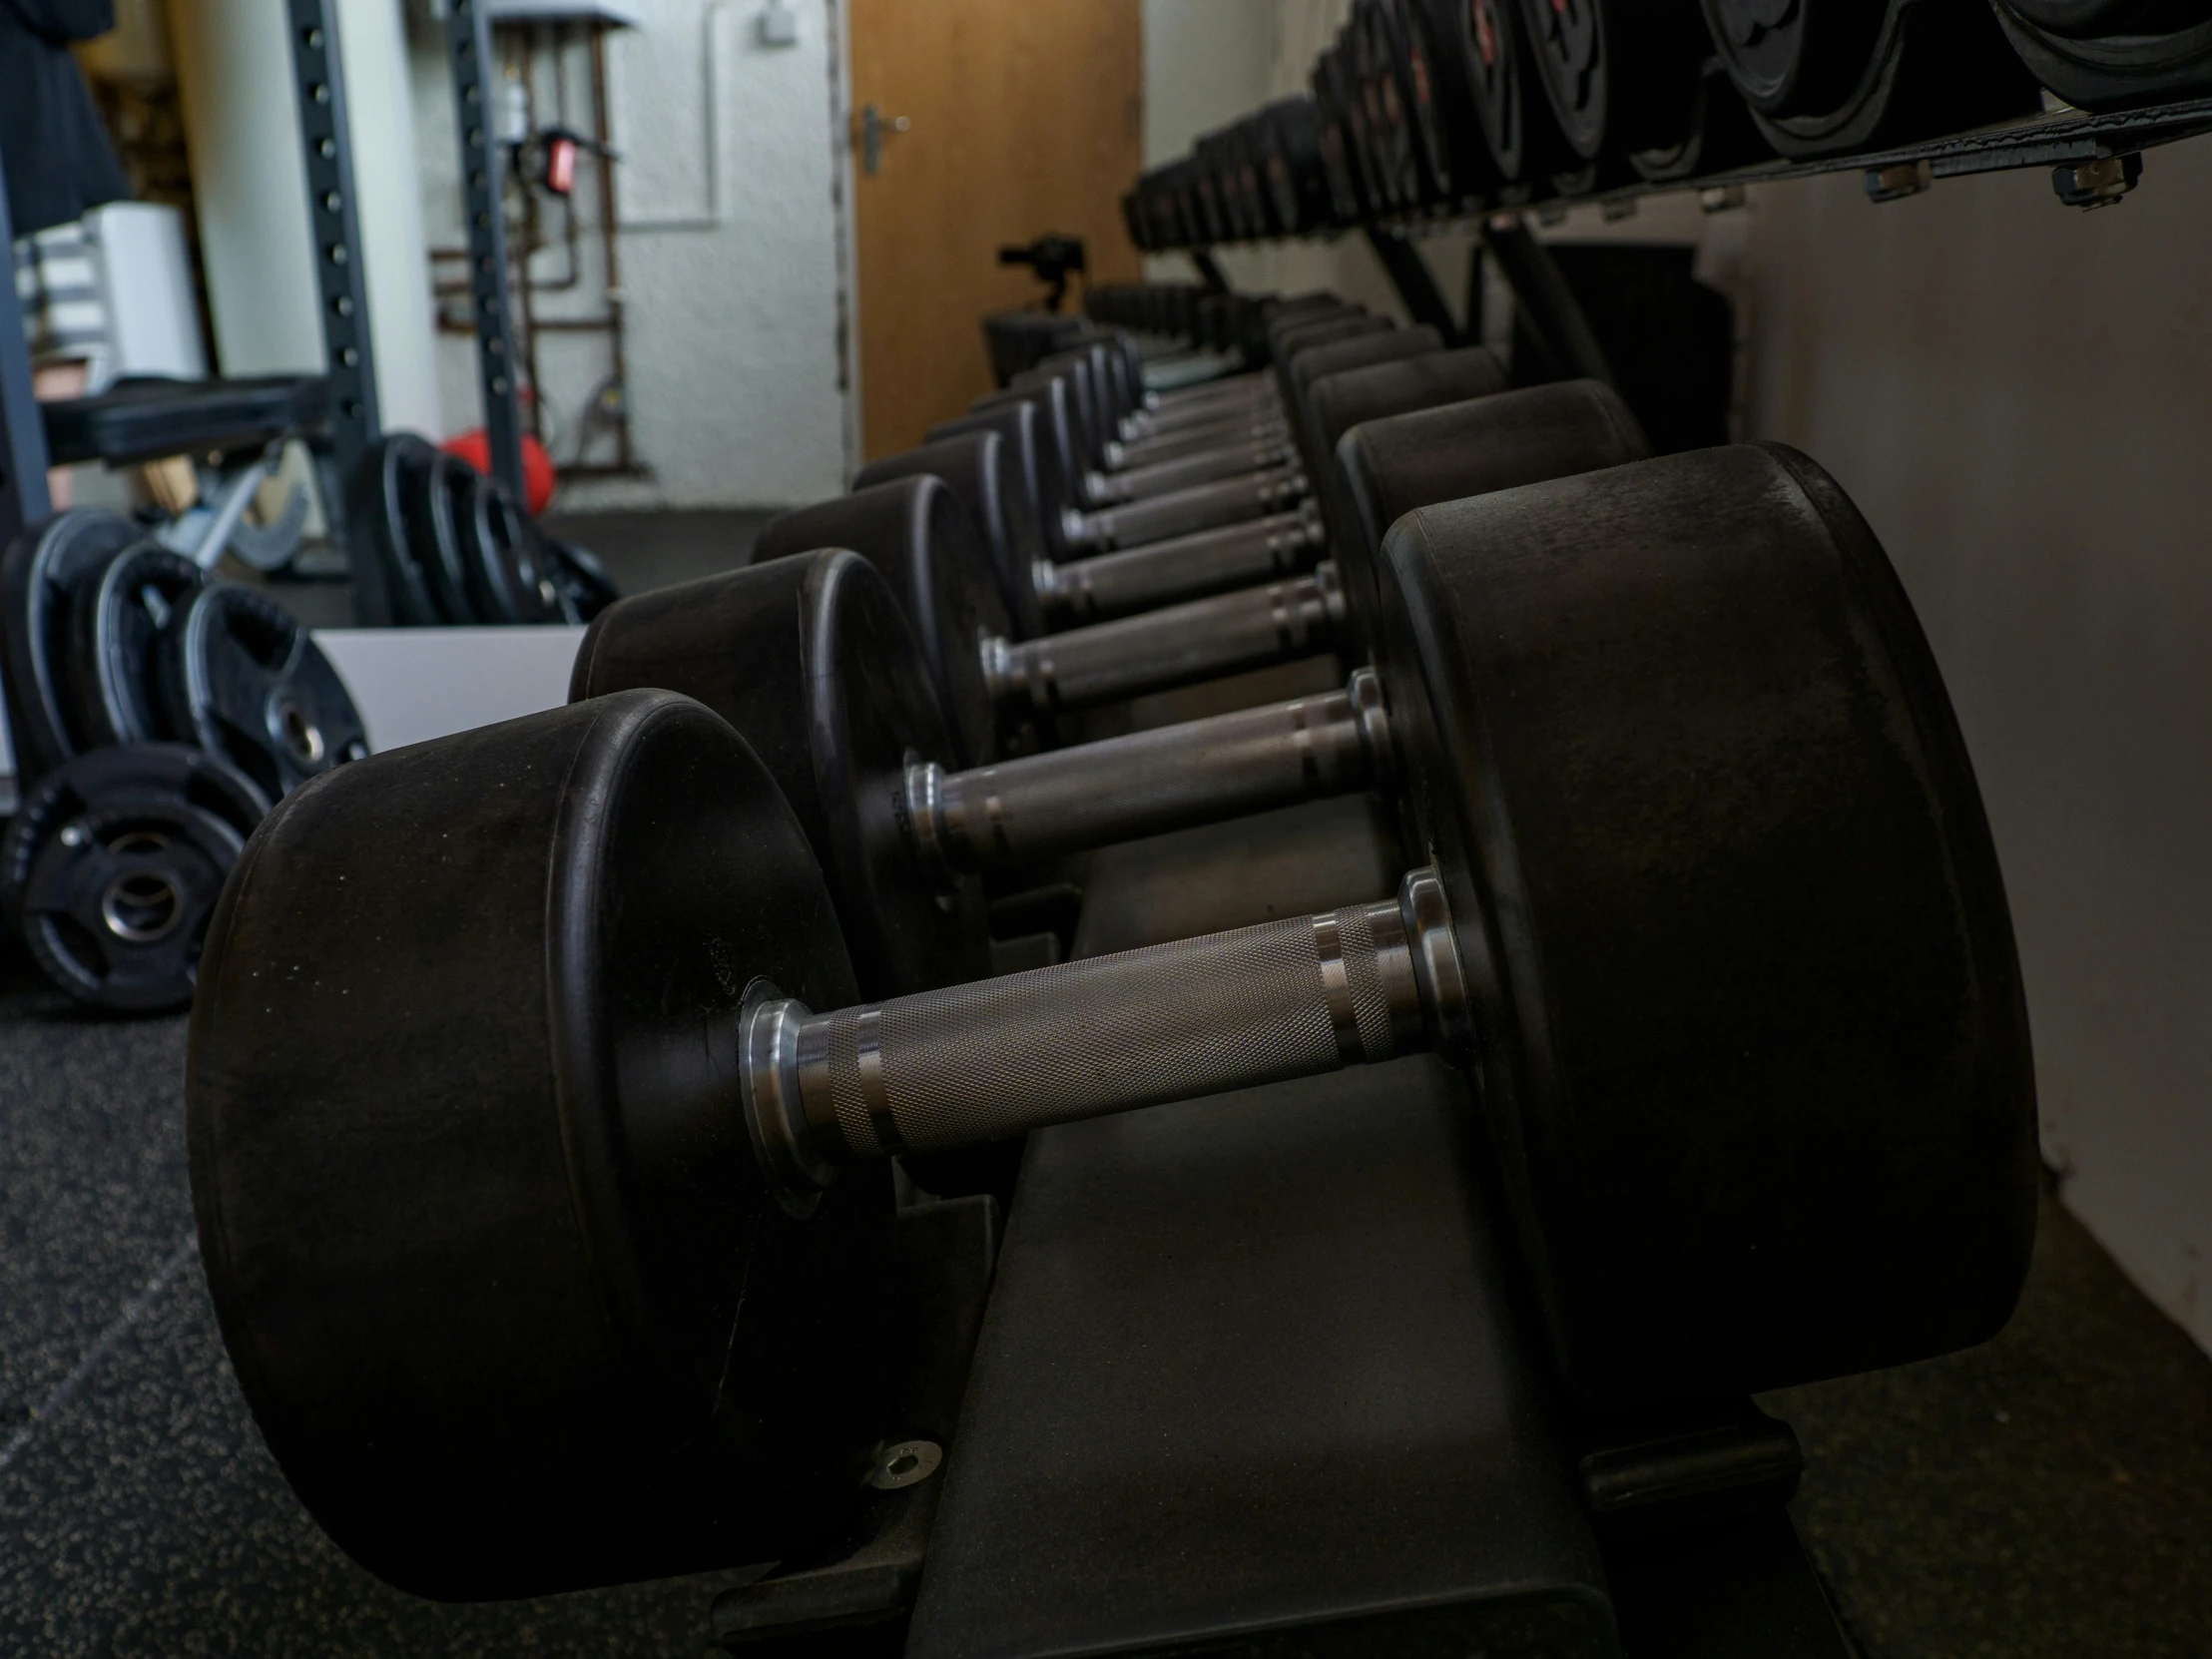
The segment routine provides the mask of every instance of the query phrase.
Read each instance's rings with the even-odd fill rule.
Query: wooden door
[[[929,425],[957,414],[992,383],[979,321],[984,312],[1034,303],[1045,291],[1028,270],[998,265],[997,251],[1053,232],[1082,237],[1092,280],[1134,280],[1141,263],[1121,221],[1119,202],[1140,168],[1142,112],[1140,0],[852,0],[849,14],[861,387],[865,452],[870,459],[917,445]],[[866,171],[861,115],[873,103],[885,127],[876,172]]]

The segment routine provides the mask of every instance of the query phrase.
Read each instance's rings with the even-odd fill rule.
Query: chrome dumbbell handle
[[[1280,412],[1272,410],[1238,411],[1227,414],[1218,421],[1195,425],[1153,438],[1111,441],[1102,447],[1105,464],[1112,469],[1124,469],[1174,460],[1228,444],[1289,437],[1289,425]]]
[[[1229,443],[1178,458],[1116,472],[1092,472],[1085,475],[1084,490],[1092,505],[1111,505],[1147,499],[1194,486],[1284,465],[1296,460],[1296,450],[1286,437]]]
[[[1348,610],[1336,565],[1325,560],[1306,575],[1016,643],[988,635],[978,643],[986,684],[995,702],[1025,702],[1041,713],[1120,700],[1333,649],[1342,633]]]
[[[1109,554],[1060,563],[1040,559],[1031,568],[1033,586],[1040,608],[1053,617],[1107,619],[1295,574],[1314,559],[1327,540],[1322,519],[1310,500],[1296,512],[1275,514]]]
[[[1067,546],[1102,551],[1133,546],[1286,510],[1308,495],[1307,481],[1298,467],[1290,466],[1207,483],[1127,504],[1084,513],[1070,507],[1062,510],[1062,537]]]
[[[1040,857],[1247,815],[1322,797],[1391,787],[1392,773],[1386,716],[1380,685],[1372,670],[1361,669],[1345,690],[1239,711],[956,773],[919,761],[907,769],[900,819],[918,856],[946,876],[1018,859]]]
[[[1111,1113],[1300,1077],[1430,1048],[1456,1052],[1465,1045],[1466,997],[1440,881],[1426,869],[1409,872],[1394,898],[819,1014],[759,986],[740,1017],[741,1095],[763,1160],[795,1196],[826,1185],[840,1164],[891,1154],[938,1150]]]

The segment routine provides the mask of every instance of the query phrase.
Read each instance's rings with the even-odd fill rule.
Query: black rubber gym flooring
[[[115,1021],[82,1016],[27,980],[27,966],[10,954],[0,1009],[0,1654],[702,1654],[715,1577],[515,1604],[449,1608],[386,1589],[343,1557],[300,1510],[260,1441],[225,1359],[194,1251],[181,1118],[183,1020]],[[2074,1222],[2048,1204],[2027,1297],[2010,1329],[1985,1350],[1879,1376],[1795,1390],[1766,1402],[1798,1426],[1811,1458],[1799,1517],[1867,1658],[2175,1659],[2212,1653],[2212,1365],[2130,1287]]]

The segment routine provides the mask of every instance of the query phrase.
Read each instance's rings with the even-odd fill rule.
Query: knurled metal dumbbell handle
[[[1085,514],[1071,507],[1062,510],[1063,539],[1068,546],[1104,551],[1132,546],[1276,513],[1294,505],[1308,494],[1307,480],[1295,465],[1216,481]]]
[[[1278,410],[1258,412],[1233,412],[1218,422],[1190,427],[1153,438],[1108,442],[1104,447],[1104,461],[1110,469],[1125,469],[1178,459],[1234,443],[1289,437],[1289,425]]]
[[[1120,472],[1092,472],[1084,475],[1085,494],[1092,505],[1110,505],[1139,501],[1201,484],[1289,464],[1297,459],[1296,448],[1286,437],[1238,443]]]
[[[1124,428],[1124,436],[1132,438],[1158,437],[1217,420],[1232,411],[1251,413],[1281,410],[1280,392],[1270,376],[1270,383],[1210,399],[1195,401],[1145,413],[1134,428]]]
[[[1435,1047],[1451,1051],[1463,1046],[1465,996],[1440,884],[1431,870],[1407,875],[1397,898],[818,1014],[793,1001],[757,993],[741,1017],[741,1091],[764,1161],[796,1193],[820,1188],[843,1162],[992,1140],[1065,1122],[1296,1078]]]
[[[1142,413],[1154,420],[1171,419],[1190,412],[1239,403],[1270,400],[1278,394],[1279,387],[1273,372],[1263,369],[1246,371],[1157,394]]]
[[[1039,711],[1086,706],[1142,695],[1332,649],[1343,629],[1347,609],[1336,566],[1326,560],[1307,575],[1016,643],[989,636],[979,643],[986,683],[995,701],[1025,701]]]
[[[1031,567],[1037,602],[1046,613],[1062,619],[1116,617],[1295,574],[1312,562],[1327,541],[1321,519],[1310,501],[1297,512],[1274,515],[1063,564],[1041,559]]]
[[[919,761],[907,769],[903,821],[918,855],[948,876],[1007,860],[1041,857],[1243,816],[1316,798],[1391,787],[1387,718],[1374,671],[1362,668],[1343,690],[1230,713],[956,773]]]

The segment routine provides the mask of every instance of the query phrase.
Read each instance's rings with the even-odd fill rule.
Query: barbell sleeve
[[[918,855],[948,877],[996,863],[1051,855],[1254,814],[1312,799],[1390,787],[1392,775],[1386,716],[1379,681],[1371,669],[1361,669],[1345,689],[956,772],[918,761],[906,770],[903,823]]]
[[[946,1149],[1091,1117],[1307,1076],[1431,1048],[1455,1051],[1464,1041],[1465,995],[1440,883],[1431,869],[1408,873],[1395,898],[821,1013],[763,991],[740,1016],[741,1093],[764,1161],[796,1193],[820,1188],[839,1165],[885,1155]]]
[[[1327,541],[1322,520],[1310,501],[1297,512],[1276,514],[1121,551],[1068,562],[1036,561],[1031,570],[1039,607],[1054,618],[1103,620],[1294,575],[1311,564]]]
[[[1348,613],[1336,565],[1323,560],[1309,574],[1016,643],[991,635],[978,642],[986,684],[995,702],[1024,702],[1043,712],[1116,701],[1334,649]]]

